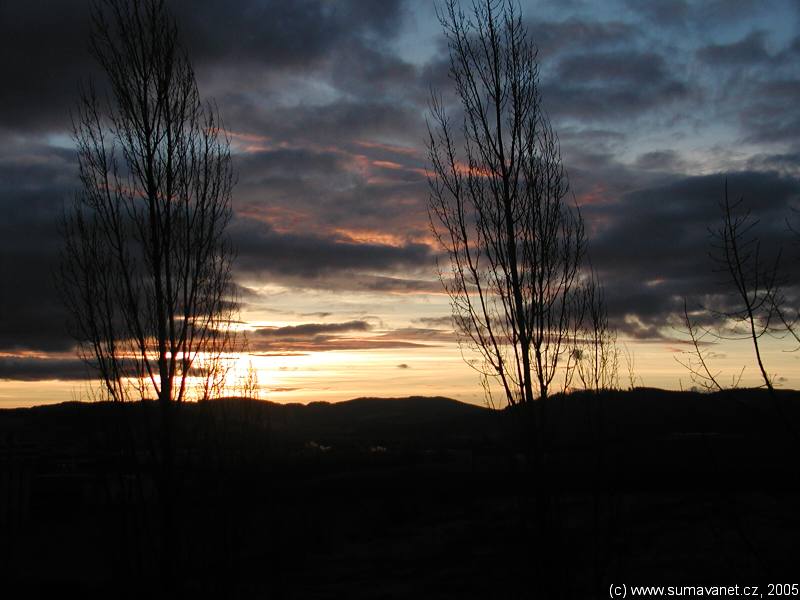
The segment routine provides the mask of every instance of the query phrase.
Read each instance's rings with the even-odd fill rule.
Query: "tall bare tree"
[[[176,409],[195,387],[192,378],[216,378],[215,371],[235,340],[229,326],[236,306],[231,293],[232,246],[225,230],[232,216],[231,193],[234,181],[229,145],[215,106],[202,103],[188,54],[179,41],[177,27],[163,0],[101,0],[93,5],[90,51],[107,75],[109,94],[99,94],[91,83],[85,89],[73,121],[82,187],[64,220],[65,243],[61,271],[61,285],[82,357],[95,369],[113,401],[156,397],[160,408],[159,440],[154,457],[158,470],[156,480],[162,511],[161,565],[164,582],[170,586],[176,554],[174,526]]]
[[[82,355],[96,368],[113,400],[121,401],[136,397],[157,397],[161,403],[180,402],[186,398],[193,365],[205,353],[223,354],[233,340],[226,332],[234,307],[231,283],[232,246],[224,231],[231,217],[232,171],[229,144],[220,125],[216,108],[201,102],[191,64],[163,0],[128,1],[107,0],[94,5],[90,51],[103,68],[110,84],[110,96],[101,98],[91,83],[83,94],[73,123],[82,188],[65,220],[65,245],[62,264],[62,286]]]
[[[536,398],[546,399],[564,358],[569,357],[574,345],[570,338],[579,304],[580,264],[585,251],[584,227],[578,210],[570,207],[568,178],[561,159],[558,139],[542,106],[536,48],[513,4],[491,0],[476,1],[467,15],[455,0],[449,0],[441,8],[439,15],[450,49],[450,72],[464,120],[454,126],[441,97],[434,96],[431,109],[433,123],[429,124],[430,194],[429,211],[433,233],[449,257],[449,268],[440,269],[441,280],[451,299],[455,323],[466,344],[482,358],[480,362],[469,361],[486,379],[495,381],[503,391],[507,405],[532,404]]]

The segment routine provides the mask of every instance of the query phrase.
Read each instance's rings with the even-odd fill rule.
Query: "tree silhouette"
[[[179,40],[177,27],[163,0],[106,0],[93,5],[90,51],[106,73],[110,92],[101,96],[91,82],[84,90],[72,124],[77,148],[81,189],[64,218],[64,244],[60,282],[81,355],[97,372],[111,400],[158,398],[160,427],[158,487],[163,509],[163,562],[167,581],[174,554],[172,546],[173,473],[176,408],[190,395],[194,380],[215,380],[220,364],[236,339],[229,327],[235,307],[231,283],[232,246],[225,232],[232,215],[231,194],[234,179],[229,146],[215,106],[202,103],[189,57]]]
[[[207,350],[219,355],[230,348],[231,336],[225,333],[233,309],[230,273],[233,254],[225,229],[231,217],[231,192],[233,180],[229,146],[214,108],[201,102],[189,58],[178,40],[177,29],[162,0],[134,2],[111,0],[95,5],[90,50],[108,76],[111,96],[101,99],[91,83],[82,97],[74,123],[82,189],[65,220],[65,245],[62,264],[62,286],[82,355],[96,368],[113,400],[156,396],[161,403],[180,402],[186,398],[196,358]]]
[[[584,389],[598,391],[618,388],[619,381],[619,369],[620,353],[617,343],[617,333],[609,321],[604,288],[597,278],[596,274],[592,268],[588,280],[582,285],[584,307],[583,318],[581,318],[583,343],[576,346],[575,352],[578,354],[575,367],[579,379]]]
[[[463,110],[463,127],[453,126],[441,98],[434,95],[428,147],[431,166],[429,212],[433,234],[449,257],[450,268],[439,272],[451,300],[455,323],[466,344],[483,358],[480,363],[469,361],[487,380],[497,380],[509,405],[532,404],[537,397],[546,399],[563,358],[572,356],[574,320],[581,311],[580,266],[586,247],[581,215],[567,204],[569,184],[561,159],[559,143],[541,103],[537,51],[512,3],[504,4],[491,0],[475,4],[468,17],[453,0],[446,3],[439,15],[450,49],[450,75]],[[463,157],[457,150],[463,144]]]
[[[506,404],[514,408],[529,469],[536,481],[532,512],[536,541],[532,546],[533,595],[553,596],[562,540],[559,529],[557,497],[547,483],[549,435],[547,400],[556,375],[572,376],[584,305],[581,266],[586,247],[583,223],[577,208],[570,209],[568,177],[561,161],[559,141],[542,106],[536,49],[511,1],[476,0],[468,17],[455,0],[447,1],[438,14],[449,45],[450,73],[463,116],[461,127],[452,124],[443,99],[434,95],[431,103],[432,121],[429,125],[429,216],[433,235],[449,258],[449,268],[439,268],[440,278],[450,298],[455,323],[463,344],[481,358],[466,361],[479,372],[490,403],[493,386],[501,387]]]
[[[684,323],[693,346],[694,361],[678,362],[688,369],[693,380],[708,391],[724,390],[719,381],[719,373],[712,372],[709,366],[707,353],[700,347],[706,335],[716,340],[747,340],[752,344],[755,360],[763,385],[768,391],[777,417],[797,451],[800,446],[800,436],[775,389],[772,375],[768,374],[762,343],[765,336],[782,337],[790,335],[796,338],[793,321],[788,320],[785,311],[788,301],[783,292],[779,275],[781,252],[771,259],[764,259],[761,248],[761,240],[755,231],[759,221],[743,206],[743,198],[731,202],[726,179],[723,198],[720,202],[720,224],[710,229],[711,241],[710,257],[715,264],[715,271],[723,276],[728,293],[721,306],[715,309],[705,308],[703,312],[717,320],[718,324],[715,330],[703,327],[693,322],[684,300]],[[745,368],[733,380],[732,387],[737,388]]]
[[[751,340],[760,374],[765,386],[770,392],[774,392],[772,378],[768,373],[763,359],[760,339],[771,331],[775,318],[772,301],[778,288],[777,276],[779,256],[772,265],[765,263],[761,251],[761,242],[752,232],[758,223],[749,212],[742,209],[742,199],[730,202],[726,180],[724,197],[720,205],[722,215],[721,224],[716,228],[711,230],[712,240],[711,256],[717,265],[717,271],[723,274],[734,293],[735,303],[719,312],[721,317],[745,328],[744,336]]]
[[[676,360],[690,372],[693,381],[707,391],[721,390],[720,373],[711,371],[708,354],[703,348],[705,337],[715,341],[728,340],[746,340],[751,341],[758,370],[764,385],[774,398],[773,377],[768,373],[763,354],[762,337],[776,334],[779,317],[776,300],[781,294],[779,275],[780,252],[772,261],[765,260],[761,250],[761,240],[755,232],[758,222],[743,205],[743,198],[731,202],[726,179],[723,196],[719,203],[720,221],[718,225],[709,229],[711,244],[709,255],[715,266],[714,271],[722,276],[727,291],[720,305],[714,308],[703,307],[699,315],[718,321],[715,329],[703,326],[694,321],[684,298],[683,322],[692,345],[688,360]],[[744,369],[732,379],[732,387],[737,388],[743,375]]]

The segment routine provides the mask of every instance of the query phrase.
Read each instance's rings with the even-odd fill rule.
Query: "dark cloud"
[[[269,222],[277,229],[329,234],[333,229],[346,236],[346,231],[380,232],[393,228],[397,235],[411,240],[427,235],[427,215],[425,207],[426,182],[421,158],[402,149],[388,150],[378,145],[365,146],[366,142],[353,138],[347,142],[318,148],[265,150],[236,157],[239,171],[236,206],[240,214]]]
[[[396,34],[405,16],[401,0],[388,0],[379,4],[363,0],[342,0],[337,2],[261,0],[245,0],[234,5],[211,0],[175,0],[169,4],[179,24],[182,38],[190,52],[201,81],[219,66],[244,81],[268,77],[269,73],[301,68],[312,68],[327,60],[333,50],[348,44],[363,50],[354,54],[363,58],[372,48],[385,44]],[[76,100],[79,81],[98,77],[99,73],[88,53],[89,19],[89,1],[49,2],[34,0],[30,2],[13,1],[0,3],[0,70],[13,85],[4,85],[0,94],[0,128],[43,130],[47,128],[67,129],[69,110]]]
[[[709,228],[718,225],[721,215],[719,203],[724,195],[725,175],[711,175],[694,177],[674,177],[667,183],[624,194],[617,203],[585,207],[588,217],[603,224],[592,240],[590,250],[593,262],[601,273],[606,289],[609,309],[616,325],[626,334],[640,339],[663,336],[662,328],[674,322],[685,297],[694,300],[726,294],[729,290],[724,286],[724,276],[715,272],[716,266],[709,257],[710,243]],[[778,247],[791,248],[794,242],[784,220],[791,215],[791,209],[800,199],[800,180],[775,173],[741,172],[727,175],[731,199],[743,198],[743,206],[750,209],[759,226],[752,232],[762,239],[764,257],[775,256]]]
[[[63,206],[70,198],[74,181],[66,165],[67,159],[63,152],[39,150],[40,158],[0,159],[0,201],[3,213],[0,224],[0,351],[38,350],[43,351],[67,351],[73,343],[66,329],[67,315],[56,294],[55,277],[61,245],[58,224]]]
[[[346,0],[334,2],[320,2],[313,0],[296,0],[292,2],[246,0],[233,7],[229,4],[210,0],[180,0],[171,4],[180,24],[188,47],[199,62],[220,61],[228,64],[232,61],[250,61],[274,68],[295,68],[319,61],[342,42],[353,39],[368,41],[393,35],[403,17],[401,1],[393,0],[381,3],[379,10],[373,2],[362,0]]]
[[[90,377],[87,364],[78,359],[68,358],[5,357],[0,357],[0,380],[33,381],[54,380],[71,381],[86,380]]]
[[[334,323],[309,323],[292,326],[278,327],[261,327],[248,334],[248,342],[250,349],[259,353],[291,353],[343,349],[347,349],[364,343],[360,338],[344,334],[368,332],[371,328],[370,324],[362,320]]]
[[[427,345],[400,340],[348,337],[317,336],[309,339],[259,339],[251,342],[250,347],[258,356],[292,356],[312,352],[341,351],[403,349],[425,348]]]
[[[774,171],[789,175],[800,176],[800,147],[797,150],[779,153],[761,153],[753,155],[748,161],[748,166],[754,170],[769,171]]]
[[[707,0],[703,2],[698,2],[690,4],[691,12],[694,23],[701,27],[706,26],[710,23],[717,24],[725,24],[745,20],[759,14],[765,9],[781,10],[781,3],[772,3],[772,7],[763,0]]]
[[[610,53],[601,53],[590,51],[570,56],[559,62],[555,75],[545,80],[543,84],[543,96],[545,105],[554,116],[579,118],[587,122],[607,119],[630,118],[646,111],[665,106],[677,101],[689,98],[690,90],[686,83],[676,78],[671,72],[663,57],[658,54],[629,50]]]
[[[458,340],[452,329],[448,330],[433,328],[406,327],[404,328],[399,328],[383,334],[381,337],[387,339],[399,339],[409,341],[415,341],[432,343],[435,342],[454,342]]]
[[[791,43],[787,49],[787,53],[791,55],[800,55],[800,34],[794,37]]]
[[[632,10],[636,12],[648,20],[661,26],[668,25],[684,25],[690,15],[690,4],[685,0],[626,0],[626,5]]]
[[[437,279],[414,279],[406,277],[390,277],[377,275],[361,274],[350,279],[348,288],[357,291],[374,292],[392,294],[443,294],[442,283]],[[431,276],[433,269],[433,261],[420,264],[416,268],[421,271],[427,271]]]
[[[409,91],[412,97],[418,97],[420,90],[415,87],[411,88],[406,84],[417,79],[418,71],[414,66],[393,54],[352,42],[339,47],[331,57],[331,76],[336,86],[350,94],[365,97],[386,97],[390,95],[393,102],[399,102]]]
[[[764,8],[765,2],[761,0],[705,0],[697,2],[686,0],[626,0],[626,4],[630,9],[643,17],[653,26],[694,27],[707,30],[711,26],[723,25],[745,19],[750,18]]]
[[[323,103],[303,104],[298,98],[298,103],[287,106],[266,105],[253,100],[252,96],[235,93],[230,96],[217,97],[228,124],[233,128],[258,133],[267,133],[278,141],[301,141],[324,145],[339,144],[342,140],[391,138],[405,140],[411,134],[414,141],[418,144],[424,132],[424,123],[421,107],[406,105],[390,99],[366,95],[359,98],[336,98]]]
[[[573,17],[563,21],[555,21],[533,20],[529,21],[529,31],[531,38],[536,44],[539,50],[539,57],[545,63],[552,55],[569,50],[593,48],[600,49],[627,44],[634,40],[637,35],[637,30],[632,24],[617,21],[607,22],[600,22]]]
[[[568,56],[559,62],[557,69],[557,77],[561,80],[578,83],[601,81],[602,82],[623,82],[627,84],[634,83],[647,86],[662,85],[665,80],[669,79],[669,73],[664,58],[658,54],[650,52],[644,53],[625,51],[601,53],[596,51]]]
[[[264,327],[256,329],[252,334],[256,337],[294,339],[317,336],[323,334],[341,333],[358,331],[359,332],[367,331],[371,329],[370,324],[362,320],[356,320],[340,323],[310,323],[298,325],[281,327]]]
[[[401,246],[372,243],[354,243],[330,237],[298,233],[279,233],[267,224],[250,219],[238,219],[231,229],[238,246],[237,270],[245,276],[266,276],[275,275],[291,280],[311,280],[335,273],[350,273],[364,271],[376,271],[389,272],[403,268],[417,268],[433,264],[433,255],[430,247],[424,244],[409,243]],[[389,279],[373,279],[375,287],[388,286]]]
[[[4,85],[0,87],[0,129],[29,130],[66,129],[69,123],[69,110],[77,96],[79,81],[98,73],[88,54],[88,41],[89,25],[87,7],[89,2],[47,2],[43,0],[35,0],[30,2],[0,2],[0,70],[3,74]]]
[[[451,315],[436,317],[425,317],[416,319],[412,322],[423,324],[431,328],[436,328],[447,327],[452,329],[453,323],[453,319]]]
[[[699,49],[697,55],[699,59],[713,65],[724,65],[728,66],[747,65],[769,61],[771,57],[766,48],[764,32],[757,31],[751,33],[739,41],[727,44],[711,44]]]
[[[765,143],[788,142],[796,144],[800,136],[800,112],[796,111],[797,99],[800,95],[800,78],[774,80],[760,84],[756,93],[751,95],[743,105],[739,113],[742,126],[747,133],[746,141],[753,143]]]
[[[641,154],[637,157],[635,165],[637,168],[650,171],[658,171],[679,172],[681,169],[686,167],[686,161],[682,159],[679,153],[673,150],[656,150]]]
[[[261,327],[248,334],[249,343],[256,352],[298,352],[346,350],[429,347],[444,342],[454,342],[456,339],[452,331],[436,329],[409,327],[376,332],[370,323],[364,320],[353,320],[345,322],[323,323],[307,323],[298,325],[279,327]]]

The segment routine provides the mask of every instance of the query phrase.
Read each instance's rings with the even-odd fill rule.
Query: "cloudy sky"
[[[464,365],[449,322],[449,306],[436,277],[437,249],[431,245],[426,212],[425,118],[430,90],[450,90],[446,49],[430,0],[175,1],[171,2],[205,98],[215,98],[231,136],[238,179],[231,232],[238,248],[236,271],[256,364],[266,397],[278,401],[336,400],[363,395],[441,394],[481,403],[477,376]],[[673,359],[686,348],[674,326],[684,295],[694,304],[724,290],[708,257],[708,227],[716,222],[726,175],[733,195],[741,197],[759,219],[759,231],[771,248],[784,244],[784,260],[791,268],[800,250],[785,226],[800,198],[800,4],[794,0],[583,0],[521,1],[522,12],[539,50],[544,104],[559,135],[571,185],[589,225],[591,257],[606,286],[611,317],[635,358],[637,374],[643,384],[673,388],[690,385],[688,375]],[[57,225],[62,209],[77,189],[77,162],[70,136],[70,116],[81,80],[103,78],[89,56],[86,1],[3,0],[0,9],[0,181],[0,407],[78,398],[84,371],[75,359],[52,278],[60,247]],[[768,366],[783,386],[800,387],[799,354],[777,341],[767,342]],[[745,381],[757,382],[747,346],[728,342],[712,348],[719,370],[732,374],[746,363]]]

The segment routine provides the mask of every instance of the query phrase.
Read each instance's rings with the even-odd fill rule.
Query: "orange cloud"
[[[603,204],[608,202],[607,190],[604,185],[596,184],[591,190],[582,194],[577,197],[578,204],[582,206],[596,204]]]
[[[377,149],[396,154],[407,156],[418,156],[418,150],[414,148],[410,147],[388,144],[365,140],[355,140],[354,143],[359,146],[371,149]]]
[[[331,231],[351,243],[365,243],[379,245],[385,245],[399,247],[404,245],[409,241],[405,238],[388,232],[365,229],[354,229],[338,228]]]
[[[402,170],[406,168],[398,163],[390,161],[377,160],[372,161],[372,165],[383,168],[397,170]]]

